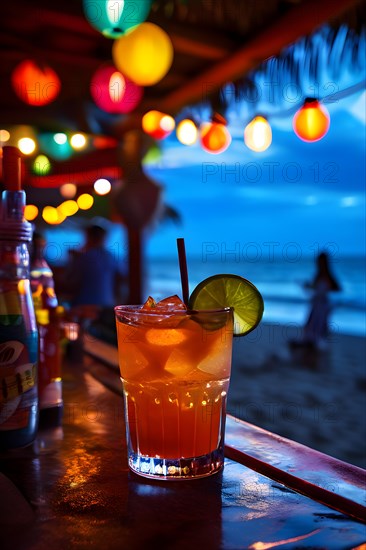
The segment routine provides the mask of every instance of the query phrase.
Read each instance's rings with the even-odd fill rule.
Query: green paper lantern
[[[46,155],[40,154],[35,159],[33,165],[33,170],[35,174],[42,176],[46,175],[50,172],[51,168],[51,165],[50,161]]]
[[[145,21],[150,11],[152,0],[83,0],[84,14],[90,24],[108,38],[114,39],[123,35],[125,31]]]

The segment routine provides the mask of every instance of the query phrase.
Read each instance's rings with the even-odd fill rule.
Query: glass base
[[[128,461],[130,469],[135,473],[144,477],[156,480],[180,480],[195,479],[209,476],[218,472],[223,468],[224,462],[224,454],[223,449],[218,449],[210,453],[198,457],[173,459],[153,457],[136,453],[129,453]]]

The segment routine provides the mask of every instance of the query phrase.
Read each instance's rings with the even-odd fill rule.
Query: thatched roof
[[[143,102],[133,116],[105,115],[92,103],[89,90],[91,77],[99,65],[111,59],[111,40],[104,37],[89,25],[84,16],[81,0],[65,0],[51,3],[46,0],[4,2],[0,22],[0,69],[2,88],[0,111],[1,125],[14,124],[34,124],[43,129],[60,130],[65,128],[112,134],[119,137],[126,128],[137,124],[143,112],[152,108],[160,108],[175,114],[185,105],[200,102],[203,96],[215,105],[225,82],[233,82],[237,91],[253,85],[253,70],[290,71],[298,82],[304,67],[294,59],[290,49],[283,50],[296,40],[309,35],[326,21],[331,25],[326,40],[332,52],[344,50],[347,61],[357,62],[359,33],[365,21],[365,0],[263,0],[249,1],[227,0],[163,0],[154,2],[148,19],[158,24],[167,31],[173,42],[175,55],[172,69],[158,84],[146,89]],[[27,107],[16,97],[11,87],[10,76],[15,65],[23,59],[30,56],[49,64],[58,72],[62,82],[62,91],[56,102],[41,108]],[[305,38],[303,44],[306,51],[306,69],[316,73],[319,55],[310,38]],[[345,24],[351,29],[340,35],[333,30]],[[264,66],[263,62],[272,56],[280,56]],[[349,54],[350,43],[354,53]]]

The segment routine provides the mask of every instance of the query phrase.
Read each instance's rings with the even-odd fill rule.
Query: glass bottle
[[[40,415],[40,427],[47,427],[57,426],[61,423],[63,411],[62,387],[61,366],[62,361],[61,352],[61,312],[62,308],[58,307],[58,302],[54,288],[53,273],[44,256],[44,249],[46,242],[41,233],[35,232],[33,236],[33,244],[31,257],[30,280],[39,334],[38,386]]]
[[[27,245],[32,236],[32,227],[24,218],[25,194],[20,185],[20,153],[17,148],[5,146],[3,150],[3,180],[5,188],[0,207],[0,449],[8,449],[29,445],[36,437],[38,422],[38,399],[37,380],[38,334],[29,278],[29,255]]]

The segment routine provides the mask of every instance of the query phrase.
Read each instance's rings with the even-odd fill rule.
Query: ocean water
[[[308,314],[311,291],[304,289],[304,284],[311,281],[315,271],[315,263],[313,258],[305,258],[292,262],[274,258],[270,261],[222,261],[215,259],[204,261],[200,258],[188,258],[190,291],[205,278],[217,273],[234,273],[249,279],[261,291],[265,304],[265,310],[263,320],[269,322],[302,326]],[[332,271],[342,288],[340,292],[332,293],[331,299],[333,308],[330,319],[330,329],[335,333],[366,336],[366,275],[364,258],[335,258],[332,263]],[[152,295],[157,299],[173,294],[181,295],[178,260],[170,258],[149,258],[146,263],[146,281],[144,293]]]

